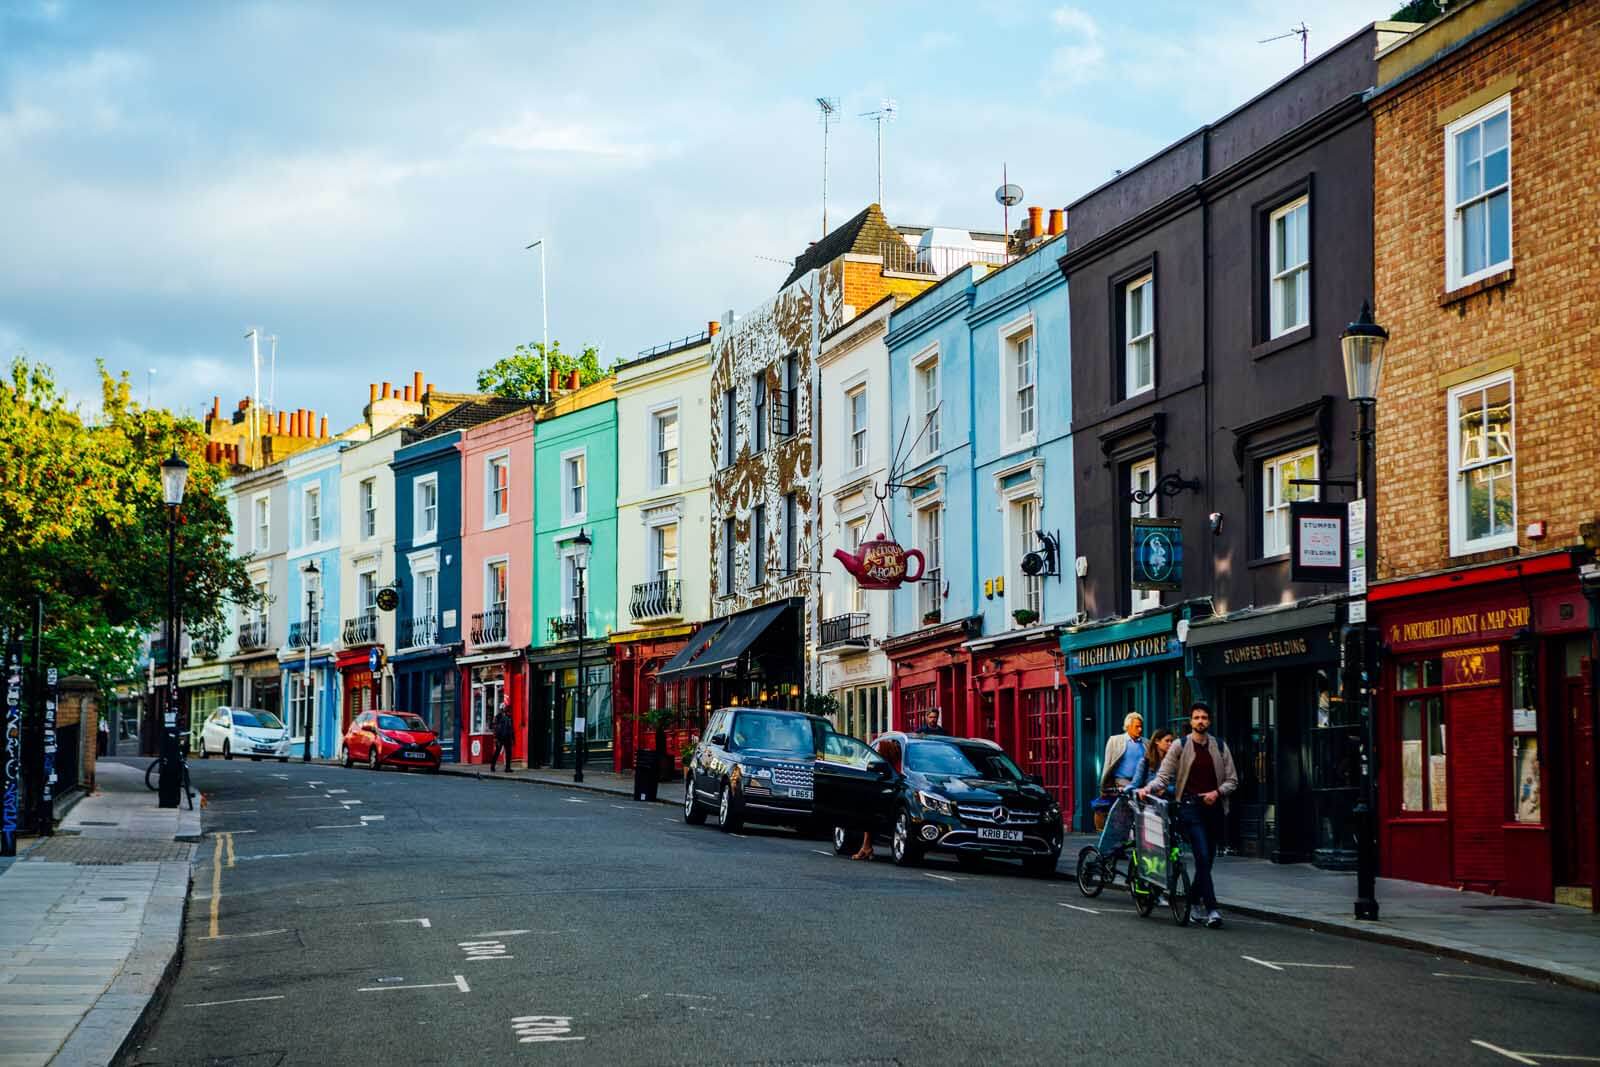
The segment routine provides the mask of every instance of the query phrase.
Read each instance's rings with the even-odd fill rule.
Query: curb
[[[572,782],[556,782],[542,779],[509,775],[490,775],[486,777],[482,772],[457,769],[441,768],[438,774],[443,775],[470,778],[481,780],[543,786],[550,788],[567,789],[618,797],[633,800],[633,793],[609,787]],[[658,798],[653,802],[674,807],[679,806],[676,801]]]
[[[172,988],[178,976],[185,953],[184,936],[187,924],[193,885],[192,873],[194,854],[192,850],[185,881],[185,890],[180,911],[176,943],[143,1008],[112,1056],[103,1062],[110,1064],[120,1064],[131,1061],[141,1044],[163,1012]]]

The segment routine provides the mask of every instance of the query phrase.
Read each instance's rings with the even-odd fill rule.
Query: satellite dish
[[[1021,202],[1025,192],[1019,185],[1007,183],[997,188],[995,195],[996,201],[1007,207],[1014,206]]]

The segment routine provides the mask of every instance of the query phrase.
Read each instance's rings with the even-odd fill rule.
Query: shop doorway
[[[1270,680],[1225,686],[1217,729],[1233,755],[1239,784],[1231,803],[1226,837],[1232,848],[1244,855],[1263,858],[1270,856],[1276,847],[1277,816],[1276,807],[1277,712],[1274,686]]]
[[[1594,764],[1594,723],[1590,715],[1584,678],[1588,676],[1591,661],[1584,657],[1588,641],[1578,638],[1569,643],[1565,660],[1565,672],[1558,689],[1560,702],[1552,731],[1557,760],[1548,799],[1553,816],[1554,880],[1557,902],[1592,907],[1592,895],[1596,872],[1596,844],[1594,830],[1596,815],[1596,780]]]

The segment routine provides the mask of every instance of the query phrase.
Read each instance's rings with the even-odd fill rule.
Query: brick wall
[[[1391,332],[1378,409],[1379,577],[1391,577],[1507,556],[1512,550],[1450,557],[1448,516],[1447,389],[1500,365],[1514,371],[1518,548],[1524,553],[1577,542],[1577,525],[1600,514],[1600,501],[1592,477],[1600,440],[1600,211],[1600,84],[1595,81],[1593,56],[1600,54],[1600,4],[1551,0],[1375,97],[1375,315]],[[1513,277],[1460,300],[1444,297],[1444,121],[1450,109],[1510,78]],[[1537,519],[1548,523],[1543,542],[1528,541],[1525,527]]]

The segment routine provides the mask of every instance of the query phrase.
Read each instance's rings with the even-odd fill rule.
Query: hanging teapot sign
[[[835,550],[834,555],[856,580],[860,588],[875,590],[897,590],[903,582],[920,580],[924,572],[925,559],[920,550],[904,548],[881,532],[875,539],[864,542],[852,552],[844,549]],[[909,571],[908,560],[915,560],[915,573]]]

